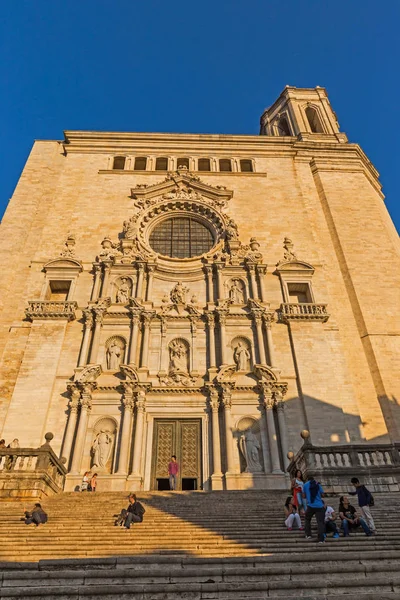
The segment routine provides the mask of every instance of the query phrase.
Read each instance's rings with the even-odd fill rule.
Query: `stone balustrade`
[[[77,302],[73,301],[28,301],[28,307],[25,311],[26,317],[31,320],[36,319],[64,319],[71,320],[75,319],[75,312],[77,308]]]
[[[50,433],[46,433],[46,443],[39,448],[0,448],[0,498],[14,497],[29,498],[40,498],[58,493],[63,491],[66,473],[64,462],[57,457],[49,443],[54,436]]]
[[[279,314],[281,322],[286,322],[290,320],[314,320],[324,322],[328,320],[330,315],[327,313],[327,304],[305,303],[282,303],[279,310]]]
[[[333,445],[328,447],[314,446],[305,435],[309,432],[301,432],[305,442],[295,457],[290,451],[287,456],[291,461],[287,469],[291,477],[294,477],[297,469],[301,470],[305,479],[311,474],[322,484],[326,492],[345,492],[350,485],[351,477],[357,477],[374,491],[400,491],[400,443],[388,444],[361,444]]]

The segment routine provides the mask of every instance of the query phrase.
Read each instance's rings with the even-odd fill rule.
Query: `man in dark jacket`
[[[375,524],[371,512],[370,507],[372,504],[372,495],[370,491],[366,487],[366,486],[360,483],[358,478],[354,477],[351,480],[351,482],[356,489],[356,492],[349,492],[350,495],[357,495],[361,514],[365,520],[372,534],[376,534]]]
[[[137,501],[136,494],[130,494],[129,499],[129,505],[127,509],[127,515],[124,526],[126,530],[129,530],[132,522],[143,522],[143,517],[145,510],[141,503]]]
[[[31,512],[24,510],[25,516],[25,524],[29,525],[33,523],[37,526],[41,524],[46,523],[48,519],[47,515],[42,508],[40,503],[35,503],[33,510]]]

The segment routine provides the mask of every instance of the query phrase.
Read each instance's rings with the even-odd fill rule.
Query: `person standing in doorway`
[[[176,490],[177,482],[177,475],[179,471],[179,467],[175,455],[172,455],[171,460],[168,465],[168,469],[169,481],[170,490]]]

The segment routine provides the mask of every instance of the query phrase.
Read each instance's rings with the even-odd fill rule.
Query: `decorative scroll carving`
[[[91,365],[84,368],[81,372],[76,375],[75,379],[75,383],[86,383],[93,382],[100,376],[102,372],[102,368],[100,364],[95,365]]]

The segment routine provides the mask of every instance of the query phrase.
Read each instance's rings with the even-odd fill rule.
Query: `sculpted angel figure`
[[[123,229],[124,237],[127,239],[131,239],[135,238],[137,231],[136,220],[137,222],[137,215],[133,215],[130,219],[124,221],[123,225]]]
[[[226,230],[226,236],[228,240],[234,240],[238,239],[239,235],[238,232],[238,228],[236,224],[232,218],[229,218],[227,223]]]
[[[94,441],[92,446],[93,460],[93,466],[100,468],[105,468],[105,467],[110,455],[112,444],[113,439],[109,432],[102,429],[97,435]]]
[[[260,463],[259,452],[260,448],[260,444],[257,438],[253,432],[249,430],[241,436],[240,441],[240,446],[243,454],[246,460],[246,472],[254,473],[262,471],[262,467]]]
[[[107,362],[107,366],[109,370],[118,370],[120,365],[121,359],[122,349],[120,345],[114,340],[111,344],[107,350],[106,354]]]
[[[250,354],[246,347],[244,346],[243,342],[238,342],[238,344],[235,348],[233,357],[236,364],[236,371],[244,371],[248,369],[248,365],[250,358]]]
[[[183,285],[181,281],[179,281],[174,287],[172,291],[170,293],[170,297],[172,302],[178,304],[178,303],[185,304],[186,302],[186,295],[189,291],[189,289]]]
[[[187,349],[184,343],[174,339],[169,348],[170,354],[170,373],[174,373],[179,372],[188,373],[188,365]]]
[[[121,284],[118,289],[116,298],[117,302],[117,303],[126,304],[128,301],[130,294],[130,286],[127,278],[123,277],[121,280]]]

